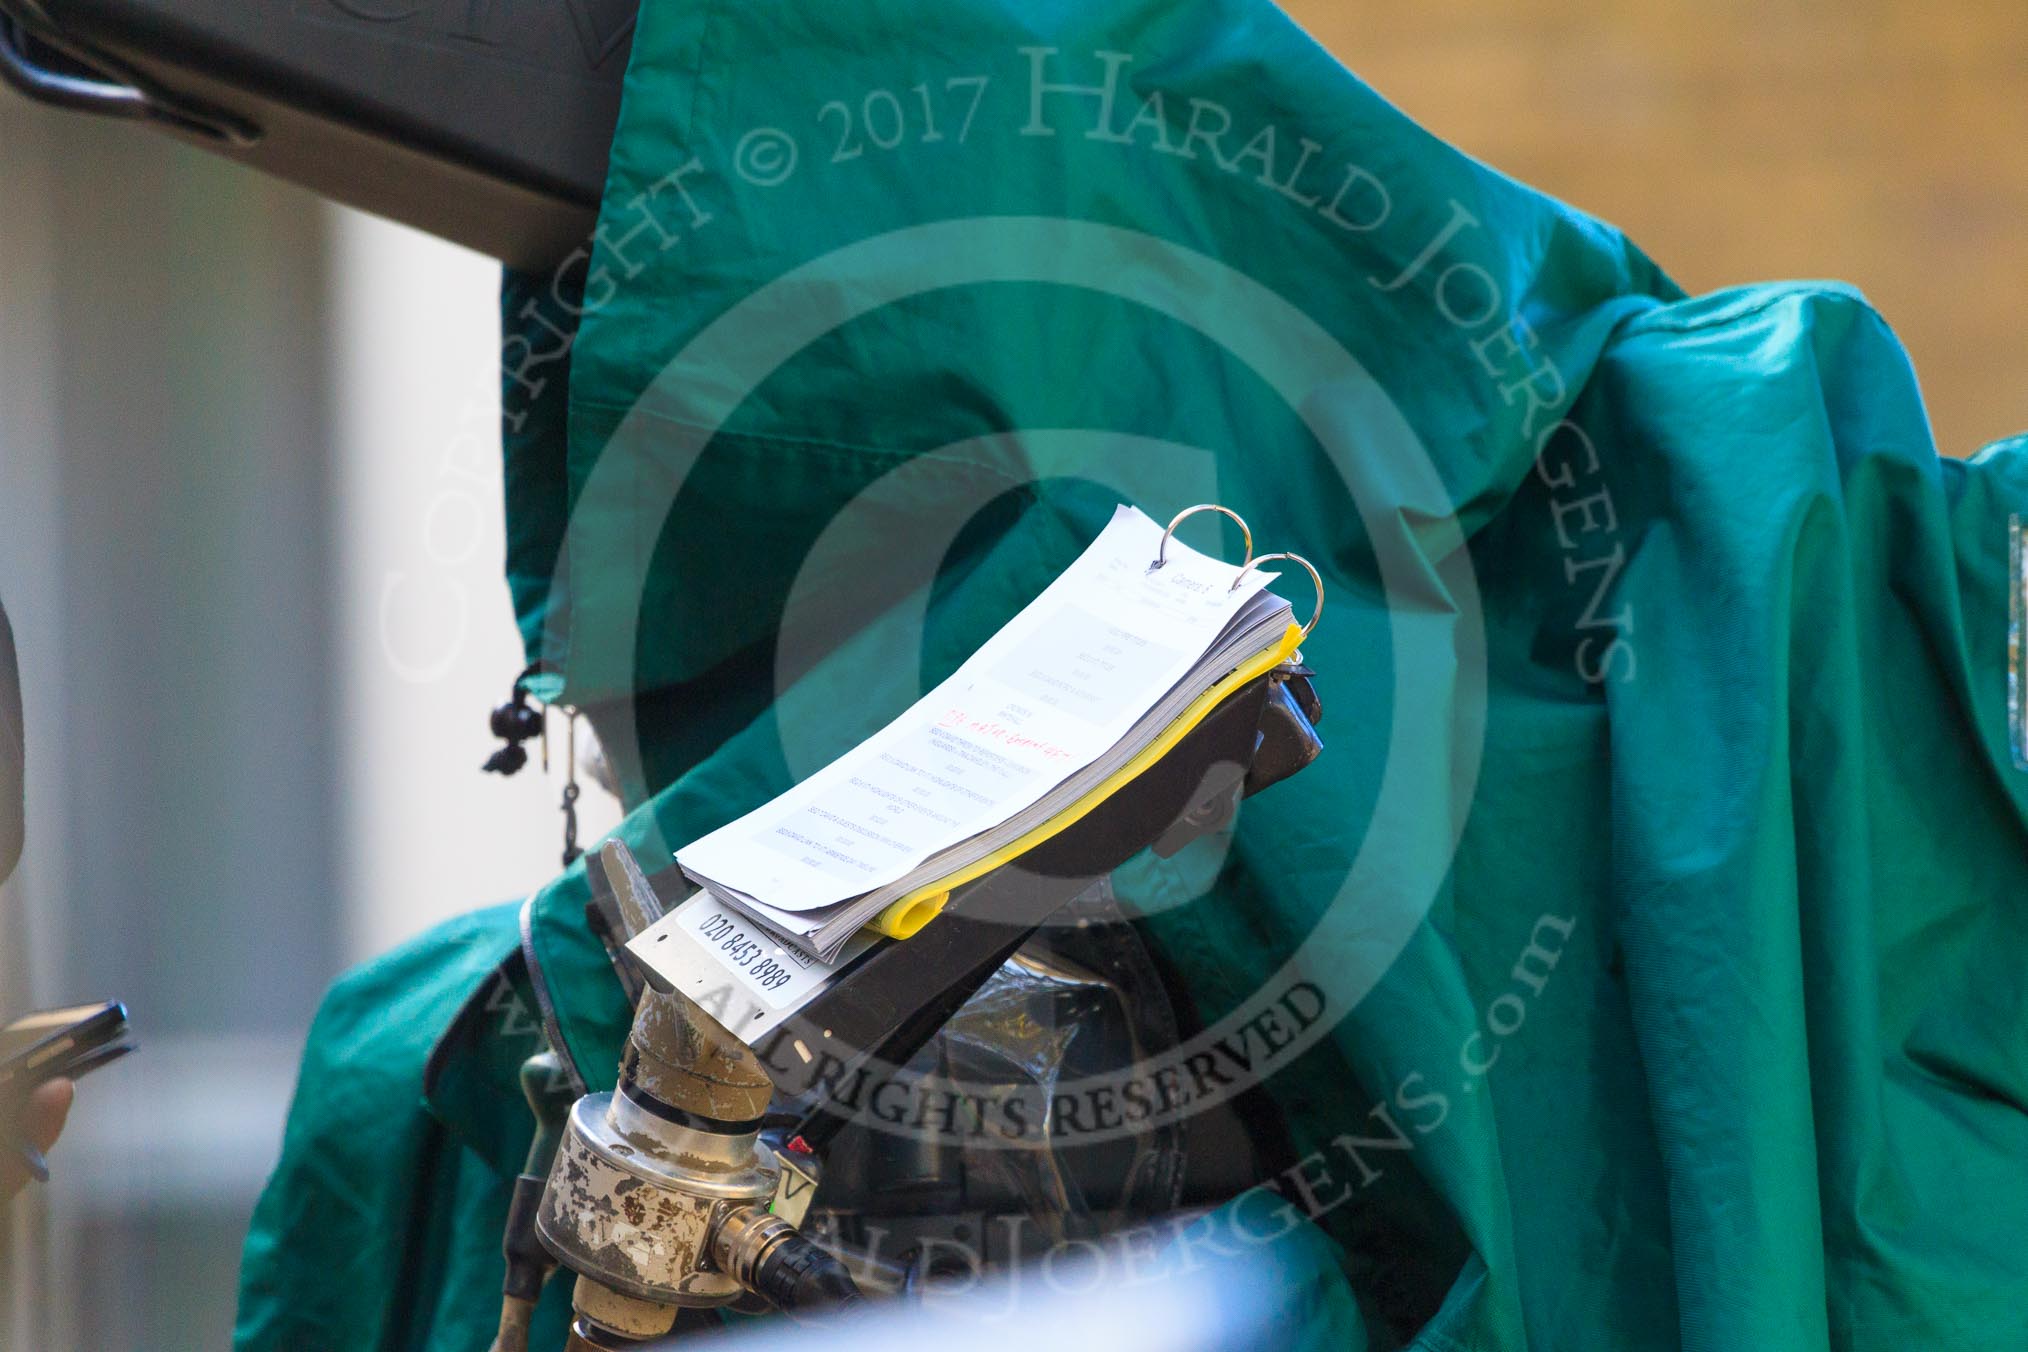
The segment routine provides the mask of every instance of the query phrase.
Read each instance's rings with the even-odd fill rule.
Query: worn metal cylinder
[[[765,1208],[775,1192],[779,1168],[753,1132],[732,1134],[693,1128],[650,1110],[624,1094],[594,1094],[581,1099],[572,1109],[537,1217],[537,1231],[548,1250],[574,1272],[632,1299],[676,1306],[706,1307],[730,1303],[743,1293],[739,1281],[712,1264],[709,1247],[713,1229],[724,1215],[739,1208]]]

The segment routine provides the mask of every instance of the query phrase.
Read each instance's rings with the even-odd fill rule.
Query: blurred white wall
[[[339,635],[342,662],[344,853],[349,947],[357,957],[376,953],[444,918],[484,903],[519,899],[555,875],[560,865],[562,756],[544,777],[534,745],[529,768],[507,780],[477,770],[495,747],[486,719],[524,663],[502,575],[504,543],[499,425],[498,265],[460,248],[359,213],[333,207],[331,270]],[[580,803],[580,842],[588,844],[618,821],[617,804],[588,783]],[[553,746],[560,752],[564,721],[552,715]]]
[[[10,1011],[112,997],[128,1001],[143,1052],[85,1080],[49,1186],[9,1210],[7,1347],[165,1352],[222,1345],[231,1322],[237,1249],[255,1193],[277,1151],[296,1058],[318,994],[336,970],[347,897],[335,881],[338,852],[330,542],[339,532],[330,492],[325,221],[313,200],[136,128],[59,115],[0,98],[0,585],[22,650],[30,833],[21,871],[0,897],[0,1006]]]
[[[48,210],[47,158],[37,122],[0,127],[0,264],[9,280],[0,286],[0,422],[0,596],[15,626],[48,627],[62,602],[61,542],[55,513],[26,509],[54,501],[56,420],[50,335],[54,314],[52,218]],[[0,887],[0,1001],[10,1013],[59,968],[61,935],[56,925],[27,923],[29,907],[37,897],[55,893],[57,872],[48,852],[30,852],[12,878]],[[28,1197],[0,1218],[0,1268],[7,1280],[0,1307],[0,1346],[27,1347],[49,1336],[50,1322],[39,1293],[61,1284],[48,1253],[48,1218],[40,1197]],[[29,755],[24,796],[36,806],[31,825],[38,832],[65,832],[60,782],[45,757]],[[58,653],[39,647],[21,652],[24,692],[44,692],[43,713],[58,726],[64,717]]]
[[[20,872],[0,893],[0,1013],[108,996],[129,1001],[142,1051],[84,1082],[50,1185],[0,1216],[0,1346],[63,1352],[195,1352],[228,1343],[245,1221],[276,1154],[302,1042],[320,994],[339,970],[467,908],[521,898],[559,871],[561,763],[504,780],[478,772],[494,745],[485,723],[523,663],[503,579],[495,265],[405,230],[343,211],[141,128],[50,113],[0,93],[0,589],[20,642],[28,732],[29,843]],[[587,783],[579,838],[588,845],[617,819],[617,806]]]

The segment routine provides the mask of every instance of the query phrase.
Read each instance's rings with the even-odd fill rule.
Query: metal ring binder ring
[[[1244,519],[1232,509],[1216,504],[1205,503],[1192,506],[1177,514],[1170,522],[1164,532],[1155,558],[1147,571],[1153,572],[1166,565],[1166,547],[1170,538],[1183,521],[1196,514],[1208,511],[1220,513],[1235,522],[1242,531],[1246,554],[1241,566],[1241,576],[1253,564],[1253,542],[1250,528]]]
[[[1302,630],[1302,639],[1307,640],[1321,617],[1324,606],[1325,589],[1320,573],[1308,560],[1297,554],[1283,552],[1265,555],[1250,562],[1233,584],[1235,591],[1249,570],[1262,564],[1275,560],[1287,560],[1297,563],[1308,572],[1316,588],[1317,601],[1311,617]]]

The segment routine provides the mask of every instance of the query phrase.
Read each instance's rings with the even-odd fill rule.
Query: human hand
[[[23,1103],[20,1119],[16,1125],[17,1139],[39,1152],[46,1152],[54,1145],[63,1128],[74,1097],[74,1084],[68,1079],[53,1079],[38,1086]],[[0,1154],[0,1203],[11,1201],[25,1186],[31,1175],[27,1162],[17,1151],[8,1150]]]

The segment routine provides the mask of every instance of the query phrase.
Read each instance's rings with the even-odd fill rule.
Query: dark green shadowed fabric
[[[1326,701],[1324,758],[1246,805],[1232,833],[1118,877],[1207,1025],[1299,985],[1318,993],[1313,1042],[1277,1057],[1235,1023],[1181,1084],[1208,1095],[1265,1070],[1298,1152],[1274,1191],[1315,1218],[1260,1252],[1314,1298],[1311,1346],[1464,1349],[2016,1349],[2028,1345],[2028,783],[2009,740],[2010,518],[2028,511],[2028,458],[2012,443],[1967,462],[1938,460],[1904,352],[1862,297],[1834,284],[1767,285],[1688,299],[1618,233],[1500,176],[1419,131],[1264,3],[749,3],[645,7],[567,388],[509,431],[510,574],[526,640],[601,724],[631,797],[623,834],[648,861],[748,810],[894,715],[1043,587],[1126,498],[1158,517],[1212,499],[1243,512],[1263,550],[1300,550],[1325,573],[1330,608],[1305,650]],[[496,1300],[500,1070],[481,1052],[422,1110],[421,1058],[515,942],[499,917],[431,940],[347,982],[313,1041],[287,1154],[249,1241],[242,1349],[483,1348]],[[594,1087],[609,1087],[626,1013],[572,871],[539,894],[529,924],[565,1041]],[[334,1262],[386,1234],[431,1237],[430,1258],[360,1267],[335,1295]],[[504,298],[509,328],[551,345],[524,308],[538,282],[513,281]]]

